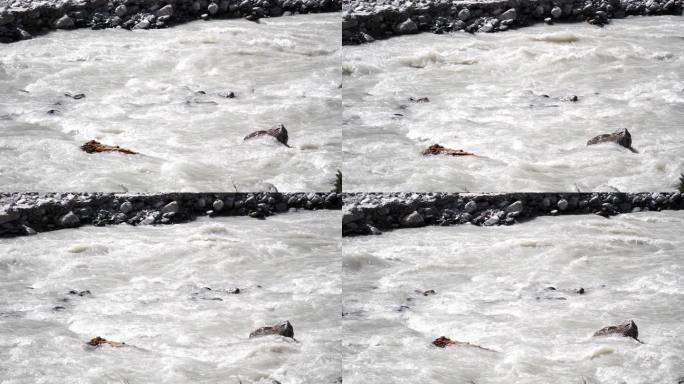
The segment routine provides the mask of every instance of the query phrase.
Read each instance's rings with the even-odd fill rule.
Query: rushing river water
[[[609,219],[597,216],[546,217],[508,227],[477,227],[469,225],[400,230],[376,236],[343,239],[343,346],[345,383],[631,383],[677,383],[684,379],[684,346],[682,342],[684,310],[684,240],[680,234],[684,223],[684,212],[663,211],[622,215]],[[639,328],[640,344],[633,339],[618,337],[591,338],[595,330],[632,318]],[[440,336],[472,343],[494,350],[488,351],[466,346],[434,347],[430,343]],[[425,296],[414,291],[435,290],[436,294]],[[575,293],[580,287],[585,289],[585,295]]]
[[[340,44],[339,13],[263,19],[260,24],[242,20],[198,21],[168,29],[131,32],[119,29],[55,32],[30,40],[0,46],[0,185],[6,190],[189,191],[266,189],[265,183],[273,184],[281,191],[330,191],[340,157],[341,139]],[[243,142],[243,138],[252,131],[267,129],[281,122],[288,129],[290,149],[269,138]],[[89,155],[79,149],[80,145],[91,139],[128,148],[144,155],[99,154]],[[81,99],[66,97],[64,93],[86,95]],[[232,91],[236,98],[225,98]]]
[[[151,227],[123,225],[103,228],[89,227],[59,231],[2,241],[0,251],[0,378],[3,383],[263,383],[336,383],[341,375],[340,348],[340,211],[319,211],[314,213],[292,213],[271,217],[264,221],[243,217],[203,219],[187,224]],[[273,325],[285,319],[293,323],[295,341],[277,336],[248,339],[249,333],[261,326]],[[127,343],[130,347],[118,348],[106,346],[93,350],[83,343],[96,336]],[[90,291],[92,295],[69,295],[69,290]],[[225,292],[240,288],[239,295]]]
[[[636,191],[673,189],[684,166],[684,55],[684,17],[640,17],[618,20],[603,28],[581,23],[550,26],[540,25],[504,33],[471,35],[464,33],[445,35],[422,34],[398,37],[361,46],[345,47],[343,53],[343,108],[345,189],[351,191],[530,191],[607,190]],[[608,144],[586,147],[587,140],[599,134],[612,132],[626,127],[632,134],[636,154],[616,145]],[[422,157],[421,152],[433,143],[477,153],[480,157]],[[429,97],[429,103],[410,103],[410,98]],[[577,95],[577,103],[566,99]]]

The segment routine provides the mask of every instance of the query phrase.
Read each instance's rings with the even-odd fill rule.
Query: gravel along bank
[[[484,195],[436,193],[397,193],[393,194],[365,193],[348,194],[344,195],[343,220],[343,236],[381,234],[383,230],[439,225],[444,226],[468,223],[481,226],[510,225],[542,216],[593,214],[607,217],[623,213],[646,211],[677,210],[684,209],[684,200],[680,192],[664,193],[517,193]]]
[[[225,18],[245,18],[257,22],[260,18],[309,13],[334,12],[340,11],[342,3],[338,0],[223,0],[210,1],[204,0],[195,1],[173,0],[160,1],[150,0],[129,0],[107,1],[102,0],[84,1],[43,1],[21,0],[9,2],[5,0],[0,0],[0,42],[6,43],[30,38],[34,35],[57,29],[89,28],[96,29],[112,28],[139,29],[159,29],[198,19]]]
[[[614,18],[623,18],[630,15],[682,15],[683,0],[540,0],[448,1],[441,0],[399,1],[380,0],[376,1],[353,0],[343,2],[343,12],[342,37],[344,45],[360,44],[394,36],[426,32],[441,33],[458,31],[475,32],[494,32],[526,26],[539,22],[550,24],[557,22],[578,22],[585,21],[591,24],[602,26]]]
[[[337,210],[341,209],[342,198],[336,193],[176,193],[154,194],[73,193],[53,194],[22,193],[0,194],[0,237],[9,237],[27,235],[59,229],[79,227],[88,224],[97,226],[126,223],[134,225],[170,224],[190,221],[200,216],[247,216],[260,219],[279,213],[300,209],[310,210],[327,209]]]

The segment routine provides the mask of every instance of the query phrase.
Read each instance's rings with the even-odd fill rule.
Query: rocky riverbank
[[[433,193],[400,193],[390,194],[368,193],[345,194],[343,213],[343,236],[379,234],[386,230],[434,225],[444,226],[469,223],[480,226],[510,225],[540,216],[572,214],[595,214],[607,217],[623,213],[646,211],[675,210],[684,209],[684,199],[680,192],[657,193],[517,193],[484,195]]]
[[[341,0],[197,0],[193,1],[177,0],[115,0],[111,1],[101,0],[80,1],[76,0],[56,1],[19,0],[13,1],[0,0],[0,42],[7,43],[30,38],[35,35],[58,29],[90,28],[95,29],[111,28],[140,29],[154,29],[163,28],[198,19],[227,18],[245,18],[256,22],[261,18],[310,13],[336,12],[341,10]]]
[[[608,23],[610,19],[621,18],[632,15],[682,15],[684,0],[491,0],[483,1],[405,0],[344,0],[343,7],[342,41],[344,45],[360,44],[393,36],[425,32],[442,33],[459,31],[474,32],[494,32],[526,26],[539,22],[551,24],[555,22],[586,22],[601,26]]]
[[[168,224],[186,222],[201,216],[248,216],[261,219],[279,213],[286,212],[292,209],[304,209],[308,210],[327,209],[340,210],[342,203],[341,196],[336,193],[186,193],[142,194],[86,193],[56,193],[50,194],[22,193],[0,194],[0,237],[8,237],[34,234],[39,232],[90,225],[100,226],[126,223],[134,225]]]

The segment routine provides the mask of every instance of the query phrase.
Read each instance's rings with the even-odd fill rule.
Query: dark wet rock
[[[179,211],[179,207],[178,202],[174,201],[173,201],[164,206],[161,210],[162,214],[171,213],[176,213]]]
[[[343,236],[372,234],[370,227],[376,228],[380,232],[407,227],[404,219],[415,211],[423,217],[424,225],[437,225],[444,226],[468,223],[476,225],[509,225],[540,216],[574,214],[599,214],[606,217],[624,213],[634,212],[641,209],[655,210],[670,209],[675,210],[684,209],[684,200],[672,193],[661,193],[653,195],[649,193],[617,193],[523,193],[479,195],[464,195],[456,193],[352,193],[345,195],[345,204],[348,208],[343,215]]]
[[[60,113],[60,111],[55,109],[50,109],[52,110],[48,110],[47,113],[51,115],[55,115]]]
[[[409,227],[418,227],[423,225],[424,224],[424,220],[423,216],[419,213],[415,211],[405,216],[402,220],[402,225]]]
[[[422,292],[423,296],[428,296],[435,295],[436,293],[436,291],[431,289],[429,290],[425,290],[427,291]]]
[[[78,216],[76,215],[71,211],[60,217],[58,222],[61,228],[62,227],[75,227],[79,225],[80,224],[80,220]]]
[[[236,97],[235,93],[231,91],[223,93],[219,93],[219,96],[225,98],[231,98],[231,99]]]
[[[248,338],[260,337],[270,335],[279,335],[284,337],[293,338],[294,336],[294,331],[292,326],[288,320],[279,324],[272,326],[267,326],[259,328],[250,334]]]
[[[444,147],[438,144],[433,144],[421,153],[426,156],[431,155],[438,155],[459,156],[475,156],[475,154],[459,149],[452,149]]]
[[[60,29],[70,29],[75,27],[75,24],[73,19],[66,15],[64,15],[55,22],[55,28]]]
[[[395,31],[400,34],[407,34],[414,33],[418,32],[418,27],[416,23],[410,19],[410,18],[400,23],[395,26]]]
[[[638,329],[636,324],[631,319],[620,324],[612,326],[608,326],[601,329],[594,333],[593,337],[602,336],[608,336],[615,335],[632,338],[638,341]]]
[[[288,142],[288,133],[284,125],[279,124],[268,130],[262,130],[256,131],[246,136],[244,139],[245,140],[266,136],[270,136],[275,138],[279,142],[288,147],[289,147]]]
[[[109,345],[113,347],[123,347],[127,345],[125,342],[121,342],[111,341],[98,336],[93,338],[89,341],[86,344],[93,347],[99,347],[105,345]]]
[[[91,291],[89,290],[80,291],[74,290],[70,290],[68,293],[71,295],[76,295],[82,297],[87,296],[91,296]]]
[[[576,293],[581,295],[585,294],[585,289],[583,288],[579,288],[576,292]]]
[[[125,154],[137,154],[137,152],[124,148],[118,146],[114,146],[100,143],[100,142],[93,140],[87,142],[80,147],[84,152],[89,153],[113,152],[117,152]]]
[[[73,95],[69,93],[65,93],[64,95],[73,99],[78,100],[82,99],[86,97],[85,94],[81,93]]]
[[[621,129],[612,133],[599,135],[589,140],[587,143],[588,146],[603,143],[609,143],[611,142],[616,143],[636,153],[638,152],[632,147],[632,140],[631,135],[627,129]]]
[[[482,347],[478,345],[472,344],[468,342],[464,342],[450,339],[450,338],[444,336],[440,336],[440,337],[434,340],[432,344],[440,348],[445,348],[448,346],[456,345],[463,346],[474,347],[480,349],[491,351],[490,349]]]
[[[409,101],[416,103],[425,103],[430,102],[429,98],[427,97],[415,98],[411,97],[410,96]]]

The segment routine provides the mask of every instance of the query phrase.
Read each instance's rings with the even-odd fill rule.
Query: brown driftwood
[[[460,149],[452,149],[444,147],[438,144],[434,144],[421,153],[426,156],[433,155],[437,155],[460,156],[478,156],[473,153],[468,152]]]
[[[82,150],[87,153],[114,152],[118,152],[126,154],[137,154],[137,152],[132,151],[128,149],[122,148],[118,146],[113,146],[101,143],[95,140],[91,140],[81,146]]]

